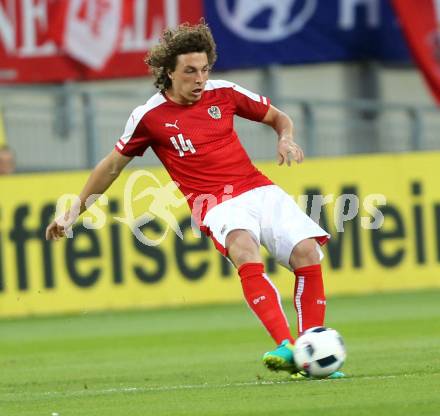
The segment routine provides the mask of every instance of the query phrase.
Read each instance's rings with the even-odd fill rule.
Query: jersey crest
[[[209,115],[214,119],[220,119],[221,117],[221,112],[218,106],[211,106],[208,110]]]

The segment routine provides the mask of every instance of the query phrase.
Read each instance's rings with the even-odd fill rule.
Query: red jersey
[[[124,133],[115,146],[116,150],[127,156],[142,156],[147,148],[151,147],[166,169],[173,180],[178,183],[182,192],[186,197],[196,219],[203,219],[206,212],[211,207],[212,197],[219,203],[225,195],[230,198],[257,187],[272,184],[270,180],[254,167],[249,157],[240,142],[233,125],[234,115],[261,122],[270,107],[270,100],[265,97],[255,94],[231,82],[218,80],[209,80],[199,101],[191,105],[180,105],[168,99],[163,93],[159,92],[149,99],[146,104],[138,107],[133,111],[125,127]]]

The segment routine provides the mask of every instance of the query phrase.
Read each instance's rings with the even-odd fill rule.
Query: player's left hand
[[[301,163],[304,159],[304,153],[300,146],[291,139],[281,137],[278,142],[278,164],[281,165],[285,163],[290,167],[292,159],[298,163]]]

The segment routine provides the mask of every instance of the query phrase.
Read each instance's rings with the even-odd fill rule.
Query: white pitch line
[[[261,381],[217,384],[211,384],[207,383],[199,384],[161,386],[139,387],[118,387],[98,390],[88,389],[74,391],[58,392],[33,392],[25,395],[28,397],[41,397],[41,396],[53,398],[74,397],[93,395],[101,395],[125,393],[160,392],[182,390],[205,389],[223,389],[239,387],[264,386],[285,385],[289,384],[294,385],[300,380]],[[399,375],[365,376],[352,376],[336,380],[329,379],[315,380],[303,380],[306,382],[351,382],[359,380],[379,380],[392,379],[404,377],[416,377],[420,374],[401,374]],[[430,373],[429,376],[439,376],[440,373]],[[12,395],[16,397],[14,393],[7,393],[2,395]]]
[[[24,394],[28,397],[41,397],[41,396],[53,398],[74,397],[92,395],[102,395],[122,393],[145,392],[155,392],[198,389],[222,389],[234,387],[269,385],[279,385],[293,383],[289,380],[283,381],[261,381],[236,383],[214,384],[202,383],[204,384],[184,385],[158,386],[144,387],[126,387],[103,389],[100,390],[88,389],[74,391],[58,392],[32,392],[28,394]],[[16,396],[14,393],[6,393],[2,396],[11,395]]]
[[[156,392],[181,390],[204,389],[224,389],[234,387],[241,387],[265,385],[279,385],[293,383],[289,380],[283,381],[264,381],[246,382],[236,383],[214,384],[202,383],[204,384],[162,386],[140,387],[129,387],[113,388],[98,390],[83,390],[71,392],[45,392],[41,394],[51,396],[53,395],[66,396],[74,396],[88,394],[111,394],[118,393],[141,392]]]

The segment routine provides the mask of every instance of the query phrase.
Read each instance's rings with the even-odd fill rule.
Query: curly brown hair
[[[206,52],[210,69],[213,66],[217,58],[216,49],[216,45],[210,29],[203,19],[198,25],[192,25],[185,23],[180,25],[174,29],[165,29],[158,44],[154,46],[145,58],[144,61],[149,67],[152,72],[155,79],[154,85],[160,89],[168,89],[171,85],[171,81],[167,73],[174,71],[177,63],[177,56],[183,54],[195,52]]]

